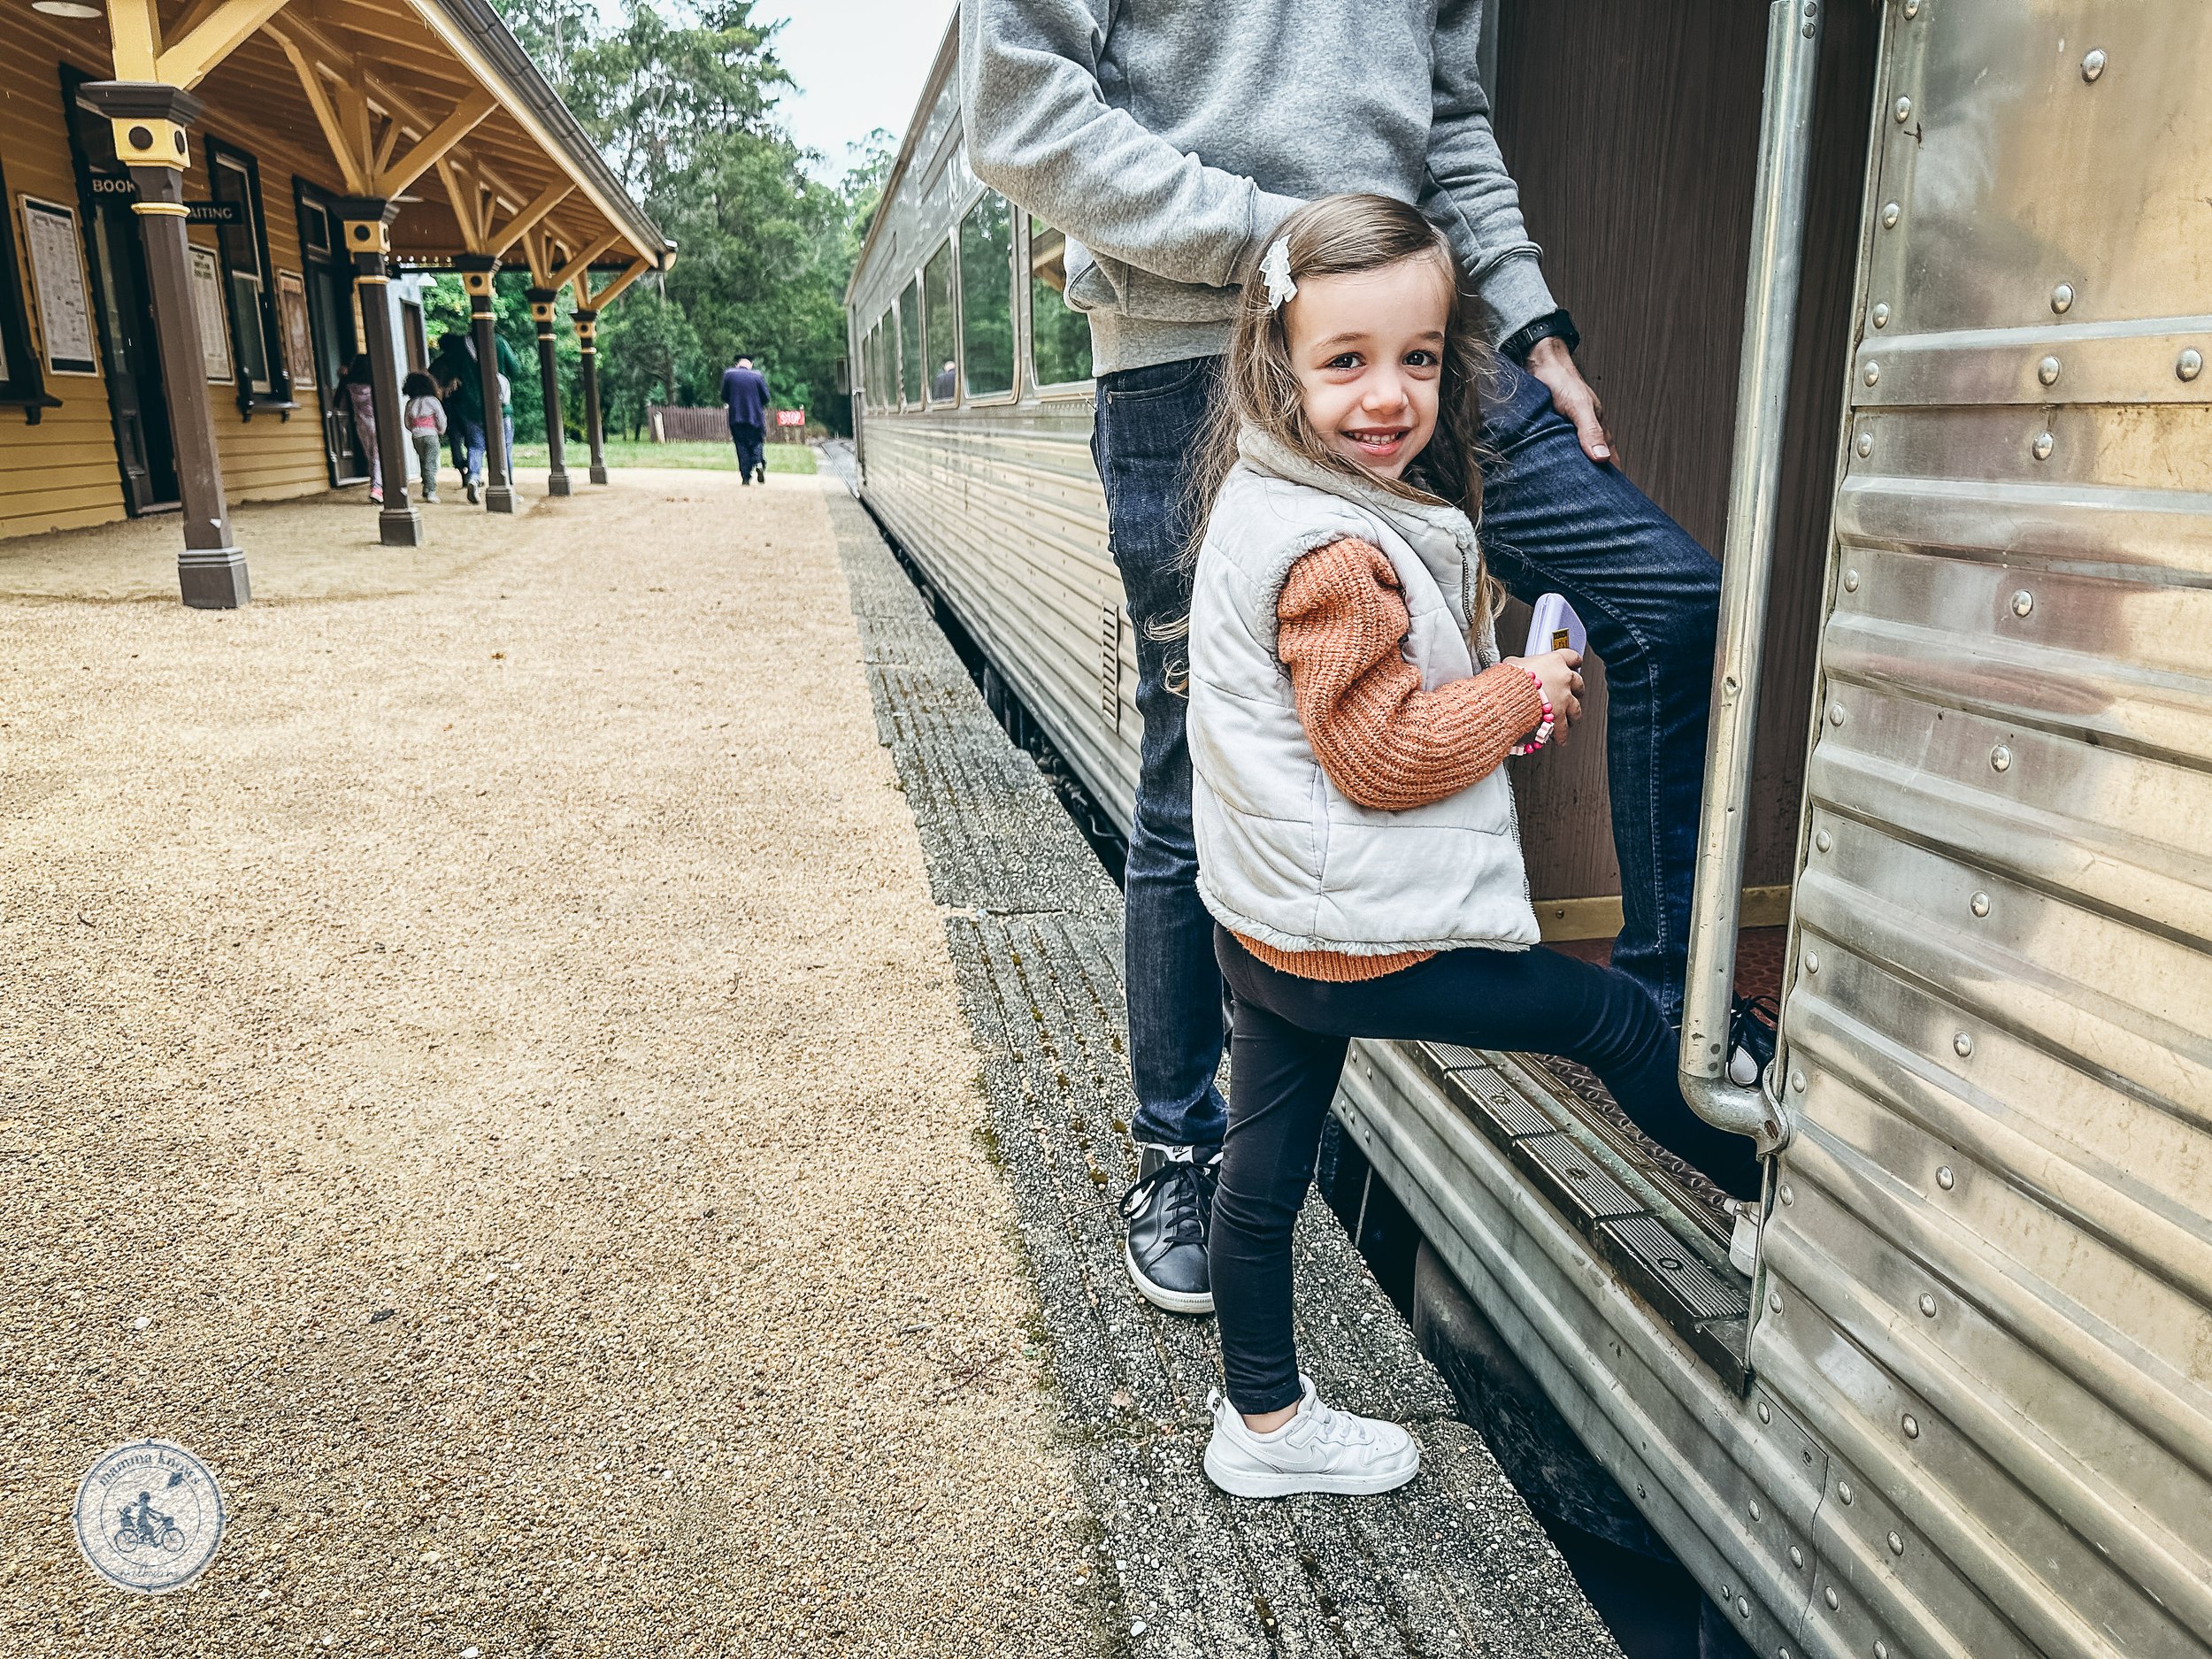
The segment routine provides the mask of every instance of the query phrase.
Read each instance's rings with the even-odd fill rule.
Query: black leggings
[[[1559,1055],[1590,1068],[1645,1131],[1741,1196],[1756,1194],[1758,1172],[1752,1142],[1705,1125],[1680,1098],[1672,1036],[1647,993],[1624,974],[1540,948],[1517,952],[1470,949],[1444,952],[1414,967],[1362,983],[1327,983],[1284,973],[1258,962],[1228,931],[1215,929],[1216,956],[1235,998],[1228,1124],[1210,1225],[1210,1261],[1229,1401],[1241,1412],[1258,1415],[1295,1403],[1300,1396],[1293,1332],[1292,1230],[1313,1174],[1319,1140],[1350,1038],[1411,1040]]]

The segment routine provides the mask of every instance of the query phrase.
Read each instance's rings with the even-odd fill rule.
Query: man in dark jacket
[[[763,450],[769,393],[766,380],[753,365],[750,357],[740,354],[722,376],[721,395],[726,409],[729,429],[738,457],[741,485],[758,480],[764,485],[766,472]]]

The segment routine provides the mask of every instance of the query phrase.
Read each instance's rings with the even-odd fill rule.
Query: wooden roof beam
[[[400,194],[450,151],[459,140],[477,127],[498,107],[497,99],[488,91],[480,90],[460,104],[419,140],[405,156],[389,166],[378,169],[371,194],[387,198]]]
[[[572,182],[562,177],[489,237],[485,251],[495,257],[501,257],[519,240],[526,239],[553,209],[574,191]]]
[[[294,67],[303,93],[335,160],[348,192],[359,196],[369,195],[373,160],[364,147],[357,149],[357,134],[365,140],[365,98],[361,98],[360,119],[355,120],[351,108],[342,111],[337,100],[349,90],[358,98],[358,83],[342,73],[332,87],[325,87],[320,62],[310,55],[304,44],[288,30],[273,32]]]
[[[641,254],[604,288],[595,294],[590,291],[588,274],[579,283],[580,308],[597,312],[617,297],[641,276],[654,266],[649,256]]]
[[[534,267],[533,274],[539,286],[557,291],[573,282],[581,283],[593,261],[613,248],[621,239],[619,234],[611,232],[557,268],[540,278]]]
[[[183,21],[185,26],[174,41],[159,46],[149,79],[190,89],[283,9],[290,0],[212,0],[212,4],[195,7]],[[134,5],[152,14],[156,0],[110,0],[111,15]],[[150,30],[154,41],[160,42],[158,19],[152,19]],[[118,75],[128,73],[119,60]]]

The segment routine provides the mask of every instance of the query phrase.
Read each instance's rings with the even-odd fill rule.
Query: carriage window
[[[958,389],[958,357],[953,294],[953,248],[949,238],[926,265],[922,280],[924,336],[929,372],[929,394],[932,403],[948,403],[956,399]]]
[[[1062,234],[1033,219],[1029,246],[1033,373],[1038,386],[1052,386],[1087,380],[1092,375],[1091,341],[1087,320],[1081,313],[1070,310],[1065,302],[1065,243]]]
[[[1012,389],[1014,361],[1012,310],[1012,210],[1003,196],[987,190],[963,219],[960,233],[960,301],[964,371],[971,396],[1002,394]]]
[[[923,360],[920,310],[920,278],[915,278],[902,293],[898,303],[900,346],[900,399],[910,407],[918,407],[921,402],[923,380]]]

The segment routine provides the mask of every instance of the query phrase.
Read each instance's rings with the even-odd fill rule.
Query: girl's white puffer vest
[[[1212,511],[1197,562],[1190,622],[1188,730],[1200,892],[1210,912],[1230,930],[1286,951],[1325,950],[1356,956],[1472,947],[1521,949],[1537,941],[1509,784],[1502,766],[1460,793],[1425,807],[1394,812],[1356,806],[1327,779],[1304,734],[1287,672],[1277,655],[1277,603],[1293,565],[1309,551],[1348,536],[1380,548],[1396,570],[1411,623],[1402,649],[1428,690],[1471,675],[1499,660],[1489,616],[1476,610],[1480,560],[1473,526],[1460,510],[1403,501],[1364,480],[1338,475],[1248,430]]]

